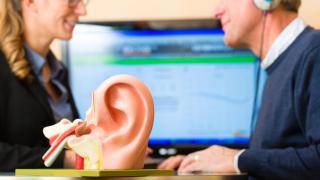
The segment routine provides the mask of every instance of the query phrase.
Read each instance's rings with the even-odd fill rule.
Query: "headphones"
[[[274,9],[280,4],[281,0],[254,0],[255,5],[260,9],[264,10],[265,11],[273,10]]]

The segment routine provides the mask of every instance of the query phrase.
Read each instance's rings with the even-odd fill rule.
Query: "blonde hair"
[[[285,9],[288,11],[296,12],[297,13],[301,4],[301,0],[282,0],[281,3],[281,4],[284,8]]]
[[[21,0],[0,0],[0,48],[6,57],[8,63],[12,72],[21,80],[30,82],[33,78],[31,71],[31,67],[25,56],[25,52],[23,47],[24,45],[24,32],[22,16],[21,11]]]

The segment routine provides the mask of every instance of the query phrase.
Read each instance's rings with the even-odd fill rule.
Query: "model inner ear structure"
[[[86,128],[90,129],[90,133],[79,136],[75,136],[75,129],[82,125],[83,121],[77,120],[71,122],[65,119],[54,125],[44,128],[43,133],[49,140],[51,147],[43,157],[46,166],[50,167],[63,148],[69,148],[84,159],[84,169],[142,169],[144,164],[144,160],[150,134],[152,129],[154,117],[154,106],[151,94],[146,85],[134,77],[127,75],[118,75],[112,77],[101,84],[93,93],[91,106],[88,110],[86,116]]]

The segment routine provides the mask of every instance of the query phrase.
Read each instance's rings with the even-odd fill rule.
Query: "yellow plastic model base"
[[[77,177],[131,177],[152,176],[173,176],[175,171],[171,170],[162,170],[152,169],[130,170],[87,170],[65,169],[16,169],[15,174],[17,176],[56,176]]]

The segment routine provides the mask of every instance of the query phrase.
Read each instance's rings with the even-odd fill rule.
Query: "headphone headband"
[[[274,9],[280,4],[281,0],[254,0],[255,5],[260,9],[264,10],[265,11],[272,10]]]

